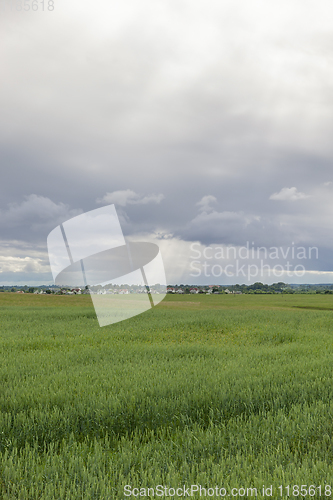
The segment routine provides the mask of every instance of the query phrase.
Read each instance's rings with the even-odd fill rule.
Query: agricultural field
[[[100,328],[89,296],[62,296],[0,293],[0,498],[4,500],[67,500],[143,498],[148,489],[164,485],[172,496],[174,489],[199,485],[203,488],[220,488],[210,498],[239,498],[255,498],[253,487],[257,489],[257,498],[332,498],[333,483],[333,295],[168,295],[160,305],[145,313],[120,323]],[[297,495],[294,485],[306,485],[306,496]],[[192,498],[205,498],[203,491],[194,492]],[[263,486],[272,488],[273,495],[263,493]]]

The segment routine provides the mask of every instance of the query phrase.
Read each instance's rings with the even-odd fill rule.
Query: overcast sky
[[[156,242],[160,245],[169,283],[307,282],[333,282],[333,140],[333,58],[332,3],[327,0],[282,0],[275,2],[252,0],[168,0],[126,0],[122,2],[74,0],[54,0],[54,10],[24,12],[15,11],[16,1],[12,0],[13,11],[2,9],[0,20],[0,106],[1,203],[0,207],[0,284],[52,283],[46,245],[47,235],[54,227],[76,215],[111,203],[115,203],[125,236]],[[201,252],[209,245],[241,247],[248,243],[253,246],[287,248],[317,246],[319,258],[297,259],[308,271],[301,277],[287,276],[250,279],[241,275],[193,276],[194,242]],[[284,266],[286,258],[279,256],[275,261]],[[222,259],[214,259],[221,268],[227,263]]]

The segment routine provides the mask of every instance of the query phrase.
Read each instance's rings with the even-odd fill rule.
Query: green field
[[[0,498],[27,500],[125,499],[124,485],[146,489],[162,485],[169,488],[197,485],[207,488],[225,488],[228,496],[232,488],[257,488],[257,498],[270,498],[262,495],[262,487],[273,485],[273,498],[293,498],[293,485],[315,485],[306,498],[331,498],[330,484],[333,490],[333,295],[201,295],[169,296],[155,309],[123,322],[100,329],[89,296],[62,296],[0,293],[1,362],[0,367]],[[242,490],[235,498],[252,498]],[[201,498],[196,492],[191,498]]]

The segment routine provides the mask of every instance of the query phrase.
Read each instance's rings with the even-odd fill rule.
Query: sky
[[[75,216],[114,203],[125,237],[159,244],[169,283],[227,284],[252,282],[333,283],[333,162],[333,60],[332,3],[327,0],[283,0],[279,2],[227,0],[112,1],[58,0],[38,2],[38,10],[20,11],[20,0],[2,1],[0,7],[0,155],[1,171],[0,194],[0,285],[53,283],[46,243],[48,234],[58,225]],[[26,0],[26,9],[33,2]]]

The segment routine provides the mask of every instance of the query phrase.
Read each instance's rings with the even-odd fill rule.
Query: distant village
[[[231,285],[169,285],[166,287],[159,284],[149,287],[137,285],[126,285],[128,284],[116,285],[109,284],[102,286],[102,285],[79,287],[71,287],[67,285],[59,286],[52,285],[30,286],[26,285],[22,286],[16,285],[4,286],[0,286],[0,292],[46,294],[69,295],[92,294],[138,294],[142,293],[161,294],[227,294],[237,295],[246,294],[269,294],[320,293],[333,294],[333,284],[288,284],[280,282],[269,285],[259,282],[249,285],[241,284]]]

